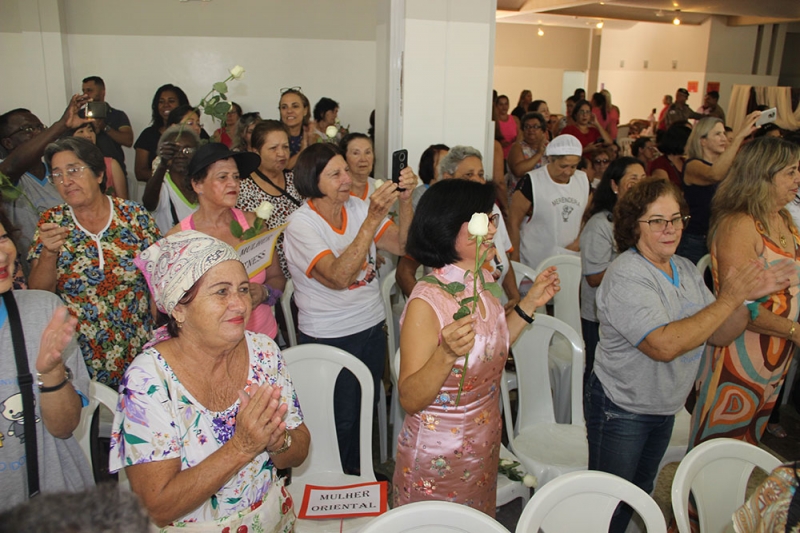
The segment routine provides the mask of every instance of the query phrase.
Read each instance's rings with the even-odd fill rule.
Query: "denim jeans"
[[[607,397],[597,376],[593,374],[590,378],[590,387],[589,412],[587,418],[587,432],[589,448],[589,469],[607,472],[616,475],[633,483],[648,494],[652,492],[659,465],[667,449],[673,428],[674,416],[636,414],[627,411],[616,405]],[[633,513],[629,506],[621,503],[615,512],[609,529],[611,533],[624,532]]]
[[[583,379],[584,403],[584,416],[588,418],[588,403],[589,379],[592,374],[594,364],[596,348],[599,342],[599,322],[587,320],[581,317],[581,326],[585,347],[585,363]]]
[[[337,377],[334,392],[334,410],[338,444],[343,471],[348,474],[360,474],[360,411],[361,393],[360,384],[352,373],[343,369]],[[386,356],[386,336],[383,320],[379,324],[358,333],[338,338],[318,338],[309,336],[300,331],[298,333],[298,344],[314,343],[334,346],[348,352],[360,360],[368,367],[373,378],[375,405],[378,400],[379,385],[383,376]]]

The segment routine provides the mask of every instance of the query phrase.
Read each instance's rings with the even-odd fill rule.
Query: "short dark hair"
[[[287,136],[287,140],[290,135],[287,127],[281,121],[269,119],[258,122],[254,128],[251,137],[251,147],[259,152],[263,146],[269,133],[276,132],[284,132]]]
[[[617,202],[618,196],[613,190],[611,186],[611,181],[618,185],[625,174],[628,167],[632,165],[638,165],[644,167],[640,161],[632,157],[622,157],[611,162],[602,177],[594,193],[588,218],[599,212],[606,211],[612,212]]]
[[[469,221],[475,212],[491,213],[495,197],[495,188],[491,182],[481,183],[463,179],[446,179],[433,184],[421,198],[414,215],[409,231],[406,253],[422,264],[434,268],[440,268],[461,260],[455,248],[456,239],[463,224]]]
[[[104,81],[101,77],[97,76],[90,76],[83,79],[82,82],[83,83],[93,82],[94,83],[98,86],[104,89],[105,89],[105,85]]]
[[[322,171],[335,156],[342,156],[341,152],[335,144],[329,143],[315,143],[310,146],[301,152],[297,159],[294,169],[294,184],[296,189],[302,196],[313,199],[324,196],[319,188],[319,178]]]
[[[715,90],[711,91],[710,90],[707,94],[708,96],[717,100],[719,99],[719,92]]]
[[[241,107],[238,103],[231,101],[231,109],[230,107],[229,112],[232,110],[236,110],[237,114],[241,117],[243,114],[242,108]]]
[[[17,108],[9,111],[1,115],[0,116],[0,139],[8,137],[10,133],[9,128],[10,118],[16,114],[23,113],[30,113],[30,110],[23,108]]]
[[[571,114],[572,119],[577,122],[578,113],[583,106],[587,106],[592,109],[591,103],[584,99],[582,100],[578,100],[575,105]]]
[[[154,125],[159,128],[163,127],[165,125],[163,119],[158,111],[158,102],[163,92],[173,92],[177,96],[179,105],[188,105],[189,103],[188,97],[182,89],[172,84],[165,84],[158,88],[153,98],[151,105],[151,116],[153,124]]]
[[[48,169],[52,169],[52,159],[54,155],[63,152],[73,152],[77,158],[84,162],[94,175],[97,178],[105,172],[105,163],[103,154],[97,146],[84,138],[76,137],[66,137],[49,144],[45,149],[44,153],[45,163]],[[99,184],[100,190],[105,193],[105,185],[106,179],[102,179]]]
[[[526,123],[530,120],[537,119],[543,128],[546,127],[546,121],[543,115],[537,112],[529,111],[524,115],[520,121],[520,128],[523,129]],[[533,107],[531,105],[529,108]]]
[[[658,146],[659,151],[665,155],[682,155],[685,153],[686,145],[692,130],[686,124],[672,124],[664,134]]]
[[[437,153],[444,151],[449,151],[450,148],[444,144],[432,144],[421,154],[418,170],[418,174],[423,183],[430,184],[434,179],[436,170],[434,165]]]
[[[542,100],[533,100],[528,106],[527,110],[525,111],[530,112],[538,112],[538,109],[541,104],[546,104],[546,101]]]
[[[640,151],[646,147],[647,143],[652,141],[651,137],[640,137],[634,141],[631,145],[631,152],[634,157],[638,157]]]
[[[344,136],[339,143],[339,149],[344,157],[346,158],[347,151],[349,143],[357,139],[363,139],[368,141],[372,144],[373,142],[372,138],[365,134],[358,132],[352,132]]]
[[[613,212],[614,220],[614,237],[619,253],[636,246],[639,239],[641,226],[639,220],[652,204],[662,196],[671,195],[677,202],[682,216],[689,216],[689,208],[679,188],[668,180],[651,177],[641,181],[634,186],[617,202]]]
[[[607,119],[606,102],[606,97],[601,92],[597,92],[592,95],[592,104],[593,104],[600,109],[604,120]]]
[[[313,111],[313,116],[315,121],[319,121],[323,119],[325,114],[329,111],[332,111],[339,108],[339,103],[330,98],[326,97],[322,97],[315,105]]]
[[[170,112],[167,119],[166,124],[167,127],[173,125],[180,124],[184,117],[191,112],[197,113],[199,117],[199,110],[188,104],[184,104],[177,107]]]

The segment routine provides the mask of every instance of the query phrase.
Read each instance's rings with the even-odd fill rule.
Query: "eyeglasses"
[[[31,133],[44,131],[47,127],[43,124],[39,123],[40,124],[23,126],[19,128],[13,132],[8,134],[6,138],[10,138],[10,137],[19,133],[26,133],[31,134]]]
[[[280,94],[282,95],[286,93],[291,91],[298,92],[302,92],[302,87],[298,86],[282,88],[281,87]]]
[[[607,159],[595,159],[593,160],[594,164],[601,165],[609,164],[611,160]]]
[[[77,179],[84,170],[88,168],[87,166],[75,166],[66,168],[65,172],[67,177],[71,180]],[[63,179],[65,174],[60,172],[50,173],[50,179],[52,183],[57,184],[63,184]]]
[[[523,126],[523,130],[527,131],[532,130],[541,130],[542,126],[538,124],[526,124]]]
[[[498,226],[500,218],[500,214],[498,213],[494,213],[488,216],[489,221],[496,229]]]
[[[678,216],[668,220],[659,218],[647,220],[639,220],[640,223],[646,223],[650,226],[650,230],[654,232],[664,232],[669,224],[671,224],[675,230],[682,230],[687,226],[691,216]]]
[[[578,115],[588,115],[592,113],[591,110],[583,109],[577,112]]]

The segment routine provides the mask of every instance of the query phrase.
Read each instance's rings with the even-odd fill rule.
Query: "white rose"
[[[514,463],[511,461],[507,459],[501,459],[499,463],[501,467],[502,466],[509,466]]]
[[[242,78],[245,71],[245,70],[242,66],[238,65],[236,65],[229,71],[231,76],[235,79],[238,80]]]
[[[263,201],[255,210],[257,217],[265,221],[269,219],[274,209],[274,205],[267,201]]]
[[[376,179],[374,182],[374,186],[376,190],[382,187],[385,182],[384,180],[380,179]]]
[[[536,477],[534,475],[530,474],[526,474],[523,478],[522,482],[526,487],[530,488],[534,488],[538,485],[538,481]]]
[[[325,132],[327,137],[332,138],[336,137],[337,133],[338,134],[339,130],[335,125],[331,125],[326,128]]]
[[[468,225],[468,231],[471,236],[486,236],[488,233],[489,219],[486,213],[474,213],[471,218]]]

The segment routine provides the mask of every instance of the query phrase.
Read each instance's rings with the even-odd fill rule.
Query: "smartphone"
[[[766,124],[775,122],[777,113],[777,108],[771,108],[762,112],[762,113],[757,120],[755,124],[758,128]]]
[[[405,149],[396,150],[392,155],[392,171],[391,178],[394,183],[399,183],[401,171],[408,165],[408,151]],[[406,189],[401,188],[396,189],[401,192]]]
[[[85,104],[81,109],[83,117],[84,118],[105,119],[107,116],[107,104],[104,102],[100,102],[90,101]]]

